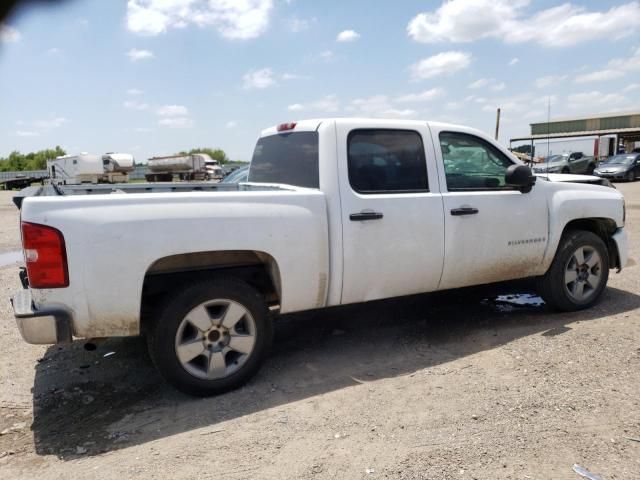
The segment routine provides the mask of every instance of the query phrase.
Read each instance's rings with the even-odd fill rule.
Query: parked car
[[[225,176],[221,182],[222,183],[237,183],[246,182],[248,177],[249,171],[249,165],[247,165],[234,170],[234,171]]]
[[[630,154],[623,154],[613,156],[599,163],[593,173],[597,176],[614,180],[622,180],[633,181],[640,176],[640,153],[632,153]]]
[[[69,187],[63,196],[25,197],[22,202],[21,226],[26,268],[22,290],[11,299],[21,336],[29,343],[70,343],[72,339],[146,334],[150,355],[164,378],[180,390],[201,396],[221,393],[242,385],[255,374],[269,352],[273,315],[535,276],[542,297],[550,308],[568,312],[593,306],[602,296],[611,268],[621,269],[627,263],[624,198],[616,189],[591,184],[592,177],[557,175],[539,177],[486,134],[471,128],[427,121],[338,118],[287,123],[263,130],[254,151],[247,185],[194,184],[167,189],[165,185],[104,185],[115,194],[86,194],[82,186]]]
[[[543,162],[539,163],[533,167],[534,173],[561,173],[586,174],[591,175],[594,171],[597,163],[595,157],[591,156],[586,156],[581,152],[574,152],[558,155],[552,155],[544,159]]]

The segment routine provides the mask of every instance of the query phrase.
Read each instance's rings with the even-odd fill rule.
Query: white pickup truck
[[[255,147],[248,183],[185,187],[112,186],[65,192],[61,195],[24,197],[21,208],[22,236],[26,266],[25,289],[11,299],[22,338],[31,343],[65,343],[77,338],[147,335],[150,353],[162,376],[180,390],[197,395],[212,395],[237,387],[254,375],[266,356],[271,339],[273,312],[286,313],[535,276],[542,296],[551,308],[568,311],[589,307],[601,297],[611,268],[621,269],[627,261],[624,198],[615,188],[590,183],[602,181],[594,177],[561,175],[538,177],[504,148],[476,129],[433,122],[366,119],[323,119],[284,124],[264,130]]]

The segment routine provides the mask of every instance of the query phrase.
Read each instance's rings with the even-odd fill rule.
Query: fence
[[[14,171],[0,172],[0,180],[9,180],[17,177],[40,178],[44,178],[48,177],[47,170],[35,170],[31,171]]]

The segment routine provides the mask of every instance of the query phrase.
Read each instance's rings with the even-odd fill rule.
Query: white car
[[[13,298],[15,317],[24,339],[31,343],[65,343],[75,338],[146,335],[151,356],[163,377],[180,390],[197,395],[211,395],[238,387],[254,375],[266,357],[272,334],[272,312],[286,313],[535,276],[544,299],[551,308],[567,311],[590,307],[600,299],[611,268],[622,269],[627,261],[624,198],[616,189],[589,183],[593,177],[537,178],[507,150],[476,129],[434,122],[368,119],[319,119],[284,124],[263,130],[255,148],[247,183],[200,186],[194,191],[168,189],[147,193],[140,186],[120,187],[112,193],[73,195],[73,187],[63,196],[31,196],[22,201],[21,223],[27,272],[24,289]]]

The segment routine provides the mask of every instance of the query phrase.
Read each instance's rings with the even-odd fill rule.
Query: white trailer
[[[103,177],[103,181],[110,183],[128,182],[129,178],[128,174],[135,169],[135,164],[133,155],[126,153],[118,153],[110,152],[102,156],[103,168],[104,173]]]
[[[58,157],[53,160],[47,160],[47,169],[51,183],[58,184],[67,184],[98,183],[104,173],[103,164],[99,156],[86,153],[82,153],[78,155],[66,155]]]
[[[80,154],[60,156],[53,160],[47,160],[47,170],[51,183],[69,185],[87,183],[115,183],[128,181],[128,173],[134,170],[135,166],[133,155],[126,153],[108,153],[101,156],[89,154],[85,152]]]

